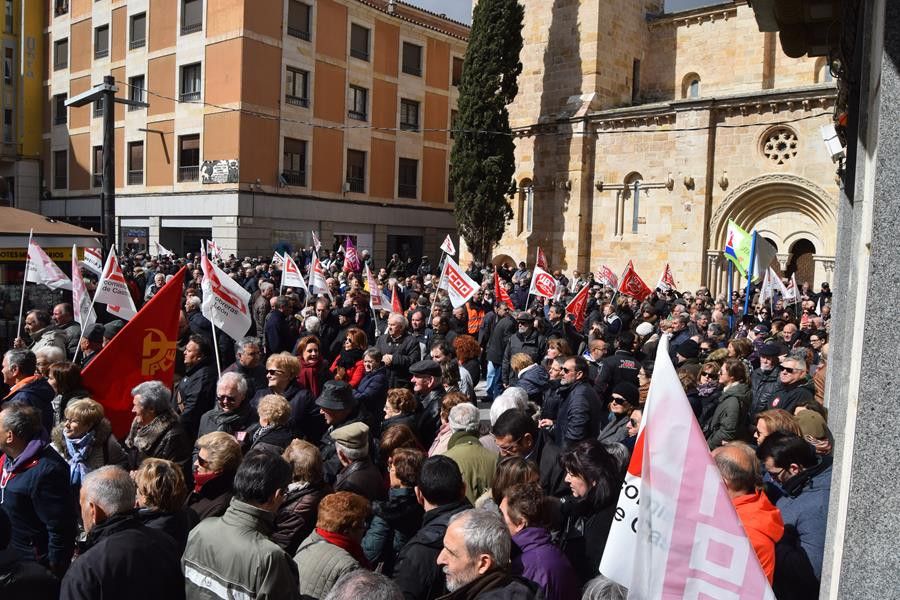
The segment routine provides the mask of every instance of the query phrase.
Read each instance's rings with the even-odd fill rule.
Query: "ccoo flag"
[[[210,261],[205,253],[201,253],[201,265],[203,276],[201,283],[203,294],[201,309],[202,314],[213,324],[235,340],[242,338],[250,328],[252,321],[249,304],[250,298],[250,293],[237,283],[216,265]]]
[[[82,275],[77,256],[77,246],[73,243],[72,254],[72,286],[73,300],[72,305],[75,313],[74,317],[81,327],[84,336],[86,336],[88,330],[96,321],[96,315],[91,304],[91,299],[87,291]]]
[[[324,269],[315,252],[314,251],[309,270],[309,290],[312,295],[324,294],[330,297],[332,296],[328,288]]]
[[[102,252],[100,248],[85,248],[84,253],[84,257],[82,261],[82,265],[89,270],[97,275],[98,277],[102,275],[103,269],[103,265]]]
[[[455,256],[456,251],[455,246],[449,234],[448,234],[443,242],[440,247],[441,251],[451,256]]]
[[[181,301],[181,294],[185,271],[184,266],[164,287],[143,306],[141,311],[107,344],[82,372],[82,381],[85,388],[92,392],[91,397],[103,405],[105,415],[111,422],[115,435],[124,440],[131,426],[133,400],[130,392],[133,387],[145,381],[158,380],[171,389],[173,381]]]
[[[65,275],[59,267],[43,250],[34,239],[30,239],[28,250],[28,263],[27,268],[26,281],[45,285],[52,289],[72,289],[72,283],[68,276]]]
[[[438,287],[447,290],[453,307],[456,308],[462,306],[474,295],[478,288],[478,284],[467,275],[452,258],[448,256],[445,261]]]
[[[103,270],[103,274],[97,285],[93,301],[106,304],[108,312],[124,320],[129,320],[134,317],[137,312],[123,273],[117,260],[115,248],[113,244]]]
[[[298,289],[302,289],[305,293],[309,297],[309,290],[296,263],[289,253],[285,252],[283,258],[282,285]]]
[[[675,598],[739,598],[747,600],[774,600],[774,595],[733,505],[682,387],[668,352],[668,338],[663,335],[658,349],[648,399],[645,431],[643,437],[643,460],[640,487],[640,503],[632,574],[627,597],[648,600]]]

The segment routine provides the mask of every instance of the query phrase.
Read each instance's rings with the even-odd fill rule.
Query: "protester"
[[[571,491],[565,479],[566,473],[559,461],[560,450],[547,431],[538,428],[537,423],[522,410],[510,409],[499,415],[492,428],[492,432],[501,457],[515,456],[526,458],[537,466],[540,474],[540,483],[545,495],[556,497],[563,497]]]
[[[404,388],[395,388],[388,391],[386,400],[383,411],[384,418],[381,425],[383,431],[393,426],[402,424],[408,426],[415,432],[417,421],[417,414],[418,404],[411,390]]]
[[[450,410],[448,422],[453,433],[448,442],[448,450],[443,454],[456,462],[460,469],[466,488],[466,496],[472,504],[486,490],[490,487],[492,477],[496,469],[497,455],[481,445],[477,435],[479,429],[480,417],[477,407],[468,403],[461,403]]]
[[[80,497],[82,519],[87,536],[85,547],[61,581],[61,598],[76,600],[93,600],[100,598],[120,596],[125,589],[129,597],[139,599],[186,598],[179,561],[179,552],[174,541],[163,533],[143,525],[133,513],[136,497],[136,485],[125,470],[115,466],[105,466],[87,475],[81,488]]]
[[[225,596],[241,596],[299,599],[297,568],[290,556],[270,539],[275,516],[285,497],[284,491],[291,481],[291,467],[284,459],[268,452],[255,452],[243,461],[234,478],[234,495],[224,515],[204,520],[191,533],[182,559],[186,596],[190,600]]]
[[[207,518],[221,516],[229,506],[233,493],[232,488],[236,471],[241,463],[242,456],[240,446],[234,437],[224,432],[218,431],[203,435],[196,442],[197,452],[194,459],[193,472],[194,488],[187,501],[192,526]]]
[[[53,412],[52,403],[55,393],[53,389],[46,380],[37,371],[36,357],[32,351],[23,349],[14,349],[6,352],[3,357],[2,368],[3,382],[10,387],[9,393],[0,402],[0,409],[11,402],[20,402],[34,407],[38,412],[41,423],[46,431],[51,431],[53,427]]]
[[[215,406],[201,416],[198,432],[198,438],[214,431],[224,432],[234,437],[241,443],[245,441],[248,431],[257,421],[257,417],[247,398],[248,386],[246,379],[237,372],[222,373],[216,385]]]
[[[372,572],[362,569],[358,569],[348,573],[337,580],[329,593],[322,600],[358,600],[363,597],[369,600],[404,600],[402,593],[395,583],[382,574]]]
[[[113,434],[111,424],[105,417],[102,405],[92,399],[82,398],[69,403],[66,408],[64,421],[54,429],[51,435],[53,447],[69,464],[70,472],[70,482],[76,495],[85,475],[105,465],[128,467],[128,458],[119,442]]]
[[[365,366],[363,361],[364,353],[368,345],[367,337],[364,331],[355,327],[351,327],[346,330],[343,346],[331,365],[330,370],[334,378],[346,381],[356,390],[365,374]]]
[[[639,407],[639,391],[637,386],[627,381],[621,381],[611,390],[609,408],[610,413],[609,420],[598,433],[597,440],[607,444],[620,443],[627,439],[629,420],[634,409]]]
[[[746,440],[748,433],[748,417],[752,396],[747,381],[747,372],[743,362],[737,359],[730,359],[722,365],[719,375],[719,383],[724,387],[710,421],[704,432],[711,451],[725,443],[735,440]]]
[[[283,397],[276,394],[269,394],[261,398],[257,407],[258,422],[250,426],[247,431],[242,443],[242,448],[246,454],[250,449],[266,449],[281,454],[294,438],[290,427],[291,407]]]
[[[145,458],[158,458],[172,461],[181,467],[187,479],[191,475],[191,442],[174,412],[171,403],[171,393],[160,381],[150,381],[139,384],[132,389],[134,419],[125,442],[125,450],[129,457],[129,470],[136,470]]]
[[[262,351],[257,338],[247,337],[236,343],[236,361],[223,370],[223,375],[227,373],[236,373],[241,375],[245,380],[247,387],[245,399],[250,400],[255,396],[257,390],[267,388],[266,370],[262,360]]]
[[[338,473],[334,485],[335,491],[343,491],[352,492],[372,501],[379,499],[383,499],[386,495],[381,474],[370,457],[370,451],[369,428],[364,422],[356,421],[342,426],[332,431],[330,435],[333,441],[336,454],[342,467]]]
[[[382,413],[388,392],[388,372],[382,361],[382,353],[377,349],[373,347],[366,350],[363,354],[363,361],[364,373],[358,385],[354,388],[353,393],[355,400],[359,403],[372,415],[378,415]]]
[[[53,326],[50,315],[46,310],[35,309],[28,312],[25,317],[23,327],[28,339],[16,338],[14,342],[14,349],[26,349],[34,353],[47,346],[54,346],[60,349],[65,353],[67,346],[66,334]]]
[[[289,427],[294,435],[308,441],[317,442],[325,430],[325,421],[319,413],[319,408],[307,390],[301,388],[297,382],[300,366],[299,360],[287,352],[270,355],[266,362],[266,375],[269,386],[265,389],[257,390],[256,395],[250,403],[256,408],[263,397],[270,394],[280,395],[287,400],[291,408],[291,417]]]
[[[422,355],[417,339],[408,332],[409,325],[406,317],[398,313],[392,313],[388,318],[387,330],[376,342],[375,347],[382,355],[382,361],[387,369],[388,381],[388,388],[405,387],[411,387],[411,378],[410,367],[422,359]]]
[[[175,387],[174,402],[182,425],[187,433],[193,437],[197,437],[202,415],[213,408],[215,402],[217,377],[215,365],[212,359],[212,348],[207,338],[198,334],[192,334],[189,339],[184,351],[184,363],[186,370],[185,375]]]
[[[323,497],[331,492],[331,487],[324,482],[322,461],[317,448],[308,442],[301,440],[294,440],[284,452],[283,456],[291,466],[293,475],[285,495],[285,499],[276,515],[274,529],[271,539],[293,556],[302,541],[313,531],[319,504]]]
[[[90,393],[82,388],[81,379],[81,368],[73,363],[67,362],[57,362],[50,366],[47,378],[47,382],[56,394],[51,401],[53,416],[54,426],[58,425],[64,418],[67,404],[74,399],[90,397]]]
[[[430,446],[436,437],[440,427],[440,415],[441,401],[446,393],[441,384],[441,366],[433,360],[422,360],[412,365],[409,369],[413,383],[413,391],[416,396],[420,406],[416,426],[416,430],[423,444]]]
[[[601,430],[601,417],[602,407],[593,386],[588,382],[588,365],[583,357],[569,357],[565,360],[559,393],[561,400],[556,421],[552,424],[556,441],[559,446],[567,448],[585,439],[596,437]]]
[[[545,337],[537,332],[534,326],[535,319],[529,312],[521,311],[515,315],[517,330],[509,338],[504,352],[502,366],[502,383],[505,388],[516,384],[516,376],[512,370],[510,362],[513,355],[520,353],[525,353],[530,357],[533,363],[540,363],[547,354],[547,342]]]
[[[133,478],[136,485],[136,496],[137,518],[147,527],[161,531],[169,536],[175,542],[180,556],[184,551],[191,524],[187,509],[183,506],[187,493],[183,475],[179,466],[169,460],[146,458],[133,474]]]
[[[0,509],[0,597],[11,600],[57,600],[59,596],[59,581],[52,573],[43,566],[32,560],[25,560],[18,556],[14,549],[9,547],[12,527],[9,518],[4,511]]]

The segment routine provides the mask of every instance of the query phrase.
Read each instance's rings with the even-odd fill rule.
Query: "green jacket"
[[[473,504],[484,491],[490,488],[498,460],[498,455],[483,447],[475,433],[460,431],[452,434],[448,444],[448,451],[444,454],[455,461],[459,467],[466,486],[466,496]]]
[[[749,426],[749,411],[752,398],[752,394],[748,385],[744,383],[735,383],[722,392],[713,414],[706,428],[705,434],[711,451],[725,443],[736,440],[744,441],[748,440]]]
[[[187,600],[210,600],[224,598],[254,598],[258,600],[299,600],[297,568],[290,556],[269,538],[273,530],[274,514],[233,498],[224,516],[204,519],[190,533],[182,560]]]
[[[319,599],[327,595],[340,577],[361,567],[358,561],[345,550],[327,541],[314,530],[300,545],[294,559],[300,573],[299,590],[303,598],[314,598]]]

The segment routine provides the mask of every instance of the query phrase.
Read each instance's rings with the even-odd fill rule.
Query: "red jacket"
[[[365,369],[363,360],[358,360],[352,368],[346,370],[347,379],[346,380],[349,385],[355,390],[365,374]],[[340,355],[338,355],[333,362],[330,369],[331,373],[337,375],[338,363],[340,359]]]
[[[768,499],[762,491],[758,490],[754,493],[733,498],[732,502],[770,584],[773,582],[775,562],[775,544],[782,538],[784,531],[784,525],[780,512]]]

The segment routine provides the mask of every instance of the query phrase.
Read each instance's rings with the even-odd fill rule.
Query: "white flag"
[[[767,240],[754,231],[755,239],[753,273],[753,281],[756,282],[766,273],[777,254],[776,248]]]
[[[28,267],[26,277],[26,281],[45,285],[52,289],[63,289],[72,290],[72,285],[71,280],[61,270],[56,264],[43,250],[33,238],[29,241],[28,254]]]
[[[91,305],[91,300],[83,280],[77,256],[77,246],[73,243],[72,254],[72,285],[74,317],[81,327],[82,335],[86,337],[88,333],[88,329],[96,322],[96,315]]]
[[[679,380],[668,352],[668,338],[663,336],[659,344],[648,397],[645,428],[650,435],[643,436],[643,453],[639,516],[636,525],[634,563],[628,594],[629,599],[653,600],[675,598],[774,600],[774,595],[730,498]]]
[[[314,252],[310,266],[309,279],[309,290],[313,295],[324,294],[331,298],[332,296],[326,282],[325,271],[315,252]]]
[[[373,310],[382,310],[385,306],[384,300],[378,289],[377,283],[367,264],[365,264],[364,273],[366,280],[367,287],[369,288],[370,300],[370,305]]]
[[[534,267],[529,295],[534,294],[543,297],[550,298],[554,298],[556,295],[558,284],[557,280],[549,273],[539,266]]]
[[[283,256],[279,253],[275,252],[272,259],[271,264],[281,269],[285,268],[284,267],[284,260]]]
[[[213,240],[209,240],[206,244],[206,250],[212,257],[217,259],[220,258],[222,253],[220,248],[218,246]]]
[[[117,260],[114,246],[112,246],[95,293],[94,302],[106,304],[108,312],[124,320],[129,320],[134,317],[137,312],[123,273]]]
[[[154,242],[157,256],[172,256],[175,254],[169,250],[164,247],[158,242]]]
[[[772,296],[773,290],[772,276],[773,276],[771,268],[767,268],[759,290],[758,303],[763,304],[769,301]]]
[[[83,266],[94,273],[98,276],[102,276],[103,270],[103,263],[102,252],[100,248],[84,248],[84,257],[82,261]]]
[[[451,256],[455,256],[456,251],[455,246],[449,234],[448,234],[445,239],[440,248],[443,252]]]
[[[314,247],[316,252],[320,249],[321,245],[321,242],[316,232],[312,230],[312,238]]]
[[[438,288],[442,288],[447,290],[453,307],[456,308],[462,306],[474,295],[478,288],[478,284],[467,275],[452,258],[448,256],[445,261]]]
[[[285,252],[284,257],[284,263],[282,275],[282,285],[286,287],[291,287],[304,290],[305,294],[309,296],[309,290],[297,265],[289,253]]]
[[[249,292],[239,285],[217,266],[209,260],[205,253],[201,253],[201,267],[203,274],[201,285],[203,296],[201,307],[201,312],[214,326],[219,328],[232,338],[238,340],[245,336],[251,325],[252,320],[249,303],[251,296]]]

